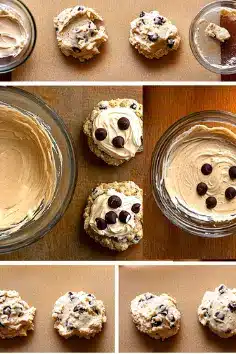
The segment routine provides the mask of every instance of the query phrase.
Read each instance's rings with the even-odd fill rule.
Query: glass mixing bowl
[[[0,253],[10,252],[33,243],[43,237],[61,218],[68,206],[72,198],[75,186],[77,172],[75,156],[71,138],[62,119],[44,102],[36,96],[18,88],[4,87],[0,87],[0,104],[6,104],[21,111],[29,117],[32,115],[37,116],[47,131],[53,146],[53,153],[55,161],[57,177],[57,182],[55,191],[52,200],[47,206],[41,216],[37,219],[32,219],[18,230],[10,234],[5,230],[0,231]]]
[[[201,124],[210,127],[215,126],[228,128],[236,134],[236,115],[229,112],[219,111],[202,111],[185,116],[169,127],[156,144],[152,157],[151,176],[151,181],[153,189],[153,194],[157,204],[163,213],[173,224],[192,234],[204,237],[221,237],[236,234],[236,217],[228,221],[218,222],[210,221],[208,217],[207,220],[200,220],[192,214],[177,207],[175,205],[172,201],[165,187],[164,176],[164,168],[169,150],[172,144],[180,135],[194,126]]]

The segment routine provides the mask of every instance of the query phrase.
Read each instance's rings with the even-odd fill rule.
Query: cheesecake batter
[[[0,206],[0,230],[8,234],[17,230],[23,226],[29,221],[40,217],[52,200],[56,185],[56,173],[55,162],[53,154],[53,147],[51,141],[47,132],[43,125],[33,115],[29,116],[18,110],[4,104],[0,104]]]
[[[230,168],[236,167],[236,135],[228,129],[223,127],[216,127],[210,128],[204,125],[197,125],[192,128],[181,135],[174,141],[167,154],[164,165],[164,181],[166,189],[173,203],[184,212],[192,214],[196,217],[203,220],[211,220],[219,222],[235,218],[236,214],[236,199],[232,193],[226,193],[231,189],[235,190],[236,186],[236,179],[230,177]],[[198,195],[197,188],[200,183],[204,185],[207,190],[204,195]],[[202,167],[210,165],[211,169],[205,175],[202,171]],[[212,203],[208,204],[208,201],[212,202],[213,197],[217,204]],[[227,199],[228,195],[232,196],[232,199]]]
[[[5,6],[1,6],[0,11],[0,59],[8,57],[15,57],[19,55],[22,51],[27,43],[27,33],[23,22],[18,14],[9,7]]]

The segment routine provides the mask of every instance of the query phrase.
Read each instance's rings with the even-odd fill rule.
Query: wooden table
[[[230,111],[236,113],[236,87],[209,87],[180,86],[176,87],[144,87],[145,117],[145,166],[146,172],[144,186],[146,196],[144,205],[145,213],[145,226],[144,257],[148,259],[163,259],[185,260],[192,259],[213,260],[236,259],[236,237],[232,236],[223,238],[213,239],[205,239],[200,237],[189,235],[171,224],[161,212],[157,206],[152,195],[150,180],[150,168],[152,153],[156,142],[168,127],[181,117],[196,111],[214,109]]]
[[[0,256],[0,260],[87,260],[142,259],[142,242],[119,254],[104,248],[98,245],[86,235],[83,229],[83,220],[82,216],[87,199],[93,187],[102,182],[110,182],[117,181],[132,180],[142,187],[143,181],[144,165],[144,153],[137,154],[135,158],[119,167],[108,166],[99,159],[89,150],[86,137],[82,131],[83,122],[96,104],[101,100],[108,100],[116,98],[126,98],[130,97],[142,102],[142,87],[99,87],[27,87],[24,89],[40,96],[63,118],[66,125],[74,140],[75,146],[78,169],[78,180],[73,199],[67,211],[58,224],[40,241],[26,248],[8,255]]]

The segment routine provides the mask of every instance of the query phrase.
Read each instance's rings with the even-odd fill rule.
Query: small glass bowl
[[[236,73],[236,57],[234,61],[232,57],[225,65],[221,63],[221,45],[219,41],[212,38],[208,36],[204,33],[207,26],[210,22],[220,25],[220,14],[221,10],[225,9],[231,11],[236,9],[236,1],[232,0],[221,0],[210,3],[201,9],[192,22],[190,26],[189,35],[189,43],[193,54],[200,64],[207,69],[215,73],[220,74],[227,75]],[[227,45],[227,41],[226,43],[223,45]]]
[[[33,16],[25,4],[19,0],[1,0],[0,8],[4,8],[8,7],[12,9],[15,14],[19,16],[23,23],[27,33],[27,42],[25,46],[21,52],[15,57],[8,57],[0,59],[0,73],[6,73],[12,71],[17,67],[25,62],[29,58],[32,53],[35,46],[37,34],[36,33],[36,25]]]
[[[236,218],[229,221],[219,222],[215,222],[207,220],[203,221],[177,208],[172,201],[165,187],[164,178],[164,167],[168,152],[173,142],[184,132],[196,125],[204,125],[210,127],[215,126],[228,128],[236,133],[236,115],[229,112],[219,111],[202,111],[185,116],[169,127],[156,144],[152,157],[151,176],[151,180],[155,201],[163,213],[173,224],[194,235],[205,237],[220,237],[232,235],[236,233]]]
[[[52,201],[45,209],[41,216],[36,219],[32,219],[18,230],[10,234],[5,230],[0,232],[0,254],[10,252],[25,246],[29,245],[43,237],[46,233],[50,231],[53,227],[60,219],[66,210],[70,202],[73,195],[76,182],[77,171],[74,151],[72,141],[63,121],[49,106],[39,98],[19,88],[5,87],[0,87],[0,103],[9,105],[21,111],[29,117],[33,115],[37,117],[41,124],[45,126],[52,143],[57,175],[57,186]]]

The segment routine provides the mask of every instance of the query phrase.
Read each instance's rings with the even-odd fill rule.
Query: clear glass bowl
[[[221,0],[210,3],[201,9],[192,22],[190,26],[189,35],[189,43],[193,54],[200,64],[207,69],[218,74],[222,74],[227,75],[236,73],[236,57],[229,60],[228,59],[226,64],[222,64],[221,59],[221,45],[219,41],[207,36],[204,32],[207,26],[210,22],[220,25],[220,16],[221,10],[225,9],[231,11],[236,9],[236,1],[232,0]],[[227,47],[227,41],[223,44]]]
[[[156,144],[152,157],[151,176],[151,181],[153,189],[153,194],[157,204],[163,213],[173,224],[192,234],[204,237],[221,237],[236,234],[236,219],[223,222],[203,221],[177,208],[172,201],[165,187],[164,178],[164,167],[168,152],[174,140],[178,139],[181,134],[196,125],[201,124],[205,125],[209,127],[216,126],[228,128],[236,133],[236,115],[229,112],[219,111],[203,111],[201,112],[193,113],[178,120],[176,123],[169,127]]]
[[[23,50],[15,57],[8,57],[0,59],[0,73],[5,73],[9,72],[13,70],[17,67],[25,62],[29,58],[32,53],[35,46],[37,34],[36,33],[36,26],[35,21],[31,13],[25,4],[19,0],[1,0],[0,4],[0,8],[6,6],[11,8],[21,19],[23,23],[27,33],[28,37],[27,43]]]
[[[63,121],[49,106],[39,98],[21,89],[8,87],[0,87],[0,103],[6,104],[18,109],[29,116],[32,115],[37,116],[44,125],[51,139],[56,167],[57,175],[57,185],[52,202],[46,207],[43,214],[37,219],[33,219],[17,231],[9,235],[6,230],[0,232],[0,253],[10,252],[33,243],[43,237],[46,233],[52,229],[62,216],[67,208],[72,198],[76,182],[77,171],[74,151],[72,141]],[[60,156],[58,153],[60,150]]]

